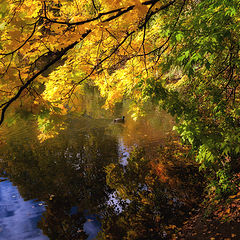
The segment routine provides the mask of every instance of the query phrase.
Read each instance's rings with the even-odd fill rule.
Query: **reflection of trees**
[[[26,134],[15,139],[16,136],[10,135],[7,140],[8,144],[2,151],[4,154],[1,166],[14,184],[17,185],[22,196],[26,199],[31,199],[36,198],[46,202],[47,208],[42,221],[40,225],[44,232],[52,239],[85,239],[86,234],[82,231],[85,220],[83,212],[86,208],[91,212],[98,213],[103,205],[107,200],[110,189],[106,184],[104,167],[112,162],[117,160],[117,144],[115,139],[105,133],[105,127],[92,127],[89,119],[86,119],[69,121],[70,128],[63,131],[53,139],[49,139],[41,144],[37,141],[37,135],[31,127]],[[71,208],[74,206],[78,208],[77,212],[71,214]]]
[[[98,239],[110,240],[135,239],[163,239],[163,234],[179,214],[180,206],[173,202],[174,194],[167,187],[167,183],[159,161],[154,164],[150,160],[154,154],[155,148],[149,147],[146,153],[137,150],[132,152],[127,166],[123,166],[117,162],[118,148],[116,138],[112,137],[119,134],[119,132],[124,132],[126,137],[128,133],[145,136],[140,130],[148,129],[147,137],[156,139],[151,132],[151,124],[145,126],[135,125],[129,121],[124,125],[110,124],[109,120],[95,120],[86,114],[82,119],[69,119],[66,124],[71,126],[60,132],[54,139],[47,139],[44,143],[39,143],[34,126],[23,126],[17,134],[13,133],[8,135],[6,148],[2,150],[4,159],[0,164],[13,183],[17,185],[22,196],[26,199],[31,199],[35,198],[47,202],[46,210],[39,226],[50,239],[59,240],[75,240],[86,239],[86,234],[83,230],[83,225],[85,221],[86,210],[101,217],[103,231],[99,233]],[[112,205],[108,204],[109,194],[118,192],[119,202]],[[169,151],[172,155],[167,154],[162,150],[161,161],[170,159],[177,160],[172,156],[175,150],[170,147]],[[131,144],[135,137],[129,137],[127,144]],[[116,211],[117,207],[123,210]]]
[[[155,167],[147,157],[149,153],[138,149],[135,149],[130,155],[127,166],[123,166],[118,163],[113,163],[107,166],[107,182],[111,188],[115,189],[120,200],[124,200],[128,199],[129,203],[122,201],[122,211],[116,211],[116,206],[109,206],[105,213],[102,223],[102,232],[99,233],[99,239],[104,240],[119,240],[123,239],[130,240],[139,239],[137,240],[152,239],[164,239],[169,237],[174,233],[174,229],[183,218],[184,212],[190,210],[179,198],[179,193],[170,185],[171,179],[166,178],[164,175],[165,169],[156,169]],[[173,161],[177,159],[172,156],[172,160],[166,153],[165,149],[161,151],[160,157],[164,155],[166,161]],[[181,175],[185,176],[185,170],[181,169]],[[170,147],[173,152],[177,151]],[[169,151],[171,150],[167,147]]]
[[[119,164],[110,164],[107,168],[107,182],[110,186],[112,188],[116,190],[120,199],[130,200],[130,203],[121,203],[122,211],[119,212],[115,210],[115,206],[110,206],[106,212],[102,224],[103,231],[99,233],[99,239],[119,240],[122,239],[157,239],[162,237],[162,233],[163,227],[159,220],[164,218],[163,213],[164,207],[171,215],[171,209],[167,204],[167,198],[164,192],[165,186],[160,182],[156,182],[150,168],[149,162],[144,157],[144,152],[136,150],[132,152],[130,157],[128,160],[128,165],[124,167]]]

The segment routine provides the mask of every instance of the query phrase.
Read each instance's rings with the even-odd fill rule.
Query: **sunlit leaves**
[[[154,62],[155,57],[152,53],[152,49],[165,42],[160,35],[162,21],[161,17],[149,19],[148,14],[154,15],[161,4],[156,3],[151,12],[149,8],[151,2],[144,3],[138,0],[126,1],[76,1],[72,2],[66,1],[43,1],[36,0],[32,2],[26,1],[18,3],[10,1],[5,1],[3,7],[9,8],[9,14],[4,16],[4,21],[1,27],[2,32],[1,36],[2,72],[6,71],[2,80],[6,82],[9,78],[13,79],[11,87],[19,89],[19,83],[26,83],[32,76],[36,75],[59,54],[62,49],[72,44],[76,45],[61,62],[56,64],[43,73],[43,77],[33,80],[38,81],[44,86],[43,98],[48,101],[59,103],[72,96],[80,82],[91,78],[100,89],[102,94],[106,99],[106,108],[111,108],[125,97],[132,97],[137,91],[131,92],[140,78],[135,78],[135,76],[147,77],[154,76],[157,66]],[[146,32],[149,24],[151,30]],[[41,96],[37,92],[35,97]],[[82,41],[88,35],[88,37]]]

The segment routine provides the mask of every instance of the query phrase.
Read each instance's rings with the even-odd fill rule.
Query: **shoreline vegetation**
[[[233,183],[236,190],[228,195],[224,196],[220,196],[210,189],[209,185],[210,181],[207,175],[202,171],[198,172],[199,164],[194,161],[194,154],[191,153],[191,146],[182,144],[181,139],[174,135],[170,136],[165,146],[158,147],[158,149],[150,161],[151,169],[159,178],[157,179],[162,183],[167,183],[168,187],[177,191],[180,193],[178,201],[182,203],[182,208],[178,209],[174,214],[173,219],[168,219],[169,223],[163,227],[167,239],[173,239],[190,240],[194,239],[198,240],[209,239],[213,240],[218,239],[226,240],[233,239],[239,239],[240,233],[240,196],[239,179],[240,173],[236,171],[233,175],[232,178]],[[168,203],[173,204],[172,199]]]

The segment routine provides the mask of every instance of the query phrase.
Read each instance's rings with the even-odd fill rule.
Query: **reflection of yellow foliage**
[[[44,118],[38,117],[38,127],[39,131],[38,138],[40,142],[44,142],[46,140],[50,138],[52,138],[59,134],[59,130],[63,130],[65,128],[64,123],[55,123],[49,119],[48,118]]]
[[[52,134],[40,133],[38,136],[38,138],[41,143],[50,138],[52,138],[56,135]]]

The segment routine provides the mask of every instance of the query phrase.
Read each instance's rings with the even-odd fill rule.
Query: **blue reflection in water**
[[[21,197],[16,186],[15,186],[8,180],[0,177],[0,240],[48,240],[49,238],[43,234],[41,230],[37,227],[37,223],[40,221],[42,214],[45,210],[43,203],[32,200],[26,201]],[[84,230],[88,236],[87,240],[95,239],[98,233],[101,229],[101,223],[97,219],[96,215],[90,215],[86,213],[85,217],[86,221],[84,224]],[[71,215],[77,213],[77,207],[73,207],[71,210]]]
[[[33,200],[25,201],[20,195],[16,186],[14,186],[10,181],[6,180],[1,182],[0,183],[0,240],[47,240],[49,237],[44,236],[41,230],[37,226],[38,221],[41,219],[42,214],[45,210],[45,208],[41,202],[37,202]],[[4,180],[1,177],[0,180]]]
[[[101,224],[99,220],[98,219],[98,215],[94,214],[89,214],[89,211],[87,210],[85,210],[84,214],[86,221],[83,226],[83,229],[84,231],[88,236],[87,240],[91,240],[95,239],[98,233],[101,229]],[[70,211],[70,215],[73,215],[78,213],[78,208],[77,206],[73,206]]]
[[[87,240],[90,240],[95,239],[95,238],[100,230],[101,230],[101,224],[97,219],[96,215],[89,215],[87,216],[86,217],[87,221],[84,224],[84,230],[88,236]]]

